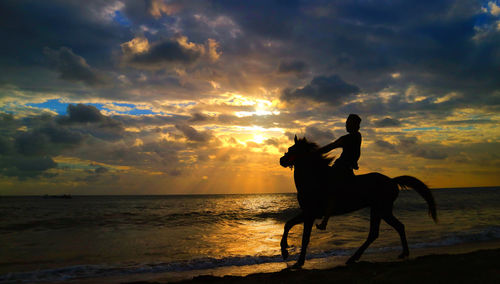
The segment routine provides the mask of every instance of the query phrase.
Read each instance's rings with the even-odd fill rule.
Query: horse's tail
[[[396,178],[391,179],[403,189],[411,188],[415,190],[418,194],[424,198],[428,205],[428,213],[437,224],[437,217],[436,204],[433,196],[429,188],[421,181],[415,177],[409,176],[403,175],[405,176],[394,177]]]

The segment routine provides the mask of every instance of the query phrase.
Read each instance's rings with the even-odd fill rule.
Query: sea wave
[[[88,227],[103,226],[107,227],[126,226],[163,226],[167,227],[188,226],[195,224],[211,224],[229,221],[259,221],[265,219],[270,219],[281,222],[284,222],[298,213],[301,210],[297,208],[286,208],[288,209],[279,210],[255,212],[250,211],[244,212],[234,210],[218,211],[209,210],[191,211],[180,213],[165,213],[161,214],[157,213],[119,212],[111,214],[107,213],[99,215],[95,215],[64,217],[46,218],[31,220],[21,220],[21,222],[16,222],[16,220],[10,220],[11,224],[0,224],[0,233],[16,232],[30,230],[55,230],[66,229],[76,227]]]
[[[485,241],[496,240],[500,239],[500,226],[490,226],[479,229],[481,230],[476,230],[465,232],[449,234],[445,235],[439,239],[429,242],[424,242],[415,244],[409,246],[412,248],[420,248],[435,247],[448,246],[465,243],[480,242]]]
[[[186,261],[133,264],[101,265],[79,265],[59,268],[22,272],[16,272],[0,275],[0,283],[14,283],[55,282],[67,281],[79,279],[103,277],[131,275],[146,273],[159,273],[178,272],[202,270],[214,269],[222,267],[256,265],[270,263],[277,263],[283,261],[280,255],[258,256],[254,256],[246,255],[221,258],[204,257]],[[442,238],[428,242],[423,242],[411,245],[410,248],[423,248],[440,247],[482,241],[500,240],[500,226],[491,226],[478,231],[472,231],[447,235]],[[336,256],[346,256],[350,255],[354,252],[355,248],[335,249],[318,252],[310,252],[306,258],[311,259],[326,258]],[[383,251],[388,251],[399,250],[400,246],[394,247],[369,248],[366,253],[375,253]],[[290,250],[292,254],[288,260],[289,261],[297,260],[299,248],[293,246]]]

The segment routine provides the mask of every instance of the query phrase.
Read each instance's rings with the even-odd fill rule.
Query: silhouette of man
[[[354,169],[359,170],[358,163],[357,163],[360,156],[360,151],[362,139],[361,133],[359,131],[361,119],[357,114],[350,114],[346,121],[346,129],[348,134],[341,137],[335,141],[317,150],[321,153],[326,153],[336,148],[342,148],[341,156],[335,160],[333,167],[334,179],[339,183],[340,187],[347,187],[349,182],[354,176]],[[330,196],[326,211],[321,223],[316,225],[317,229],[325,230],[326,228],[329,217],[333,212],[333,200]]]

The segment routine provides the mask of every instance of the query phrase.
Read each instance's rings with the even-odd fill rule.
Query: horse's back
[[[389,177],[379,173],[374,172],[366,174],[357,175],[353,178],[352,182],[343,188],[339,188],[336,195],[337,208],[342,208],[341,213],[353,211],[369,206],[387,206],[389,202],[391,205],[397,197],[399,192],[397,185]]]

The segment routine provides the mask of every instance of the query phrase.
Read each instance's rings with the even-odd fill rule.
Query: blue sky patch
[[[25,105],[27,106],[34,107],[44,109],[48,109],[52,111],[54,111],[60,115],[65,115],[67,112],[67,108],[69,104],[70,103],[61,103],[59,99],[51,99],[41,103],[30,103]]]
[[[136,116],[145,115],[167,115],[162,112],[156,112],[150,109],[146,109],[138,108],[135,104],[127,103],[112,103],[112,105],[131,108],[130,110],[122,111],[117,110],[107,107],[107,104],[97,103],[85,103],[85,105],[89,105],[93,106],[102,111],[102,110],[115,113],[119,115],[132,115]],[[70,103],[63,103],[58,99],[52,99],[46,101],[42,103],[34,103],[26,104],[26,106],[34,107],[54,111],[60,115],[67,115],[67,108]]]
[[[131,23],[128,18],[123,15],[120,11],[115,11],[115,13],[113,19],[116,22],[122,26],[126,27],[130,27],[131,25]]]

